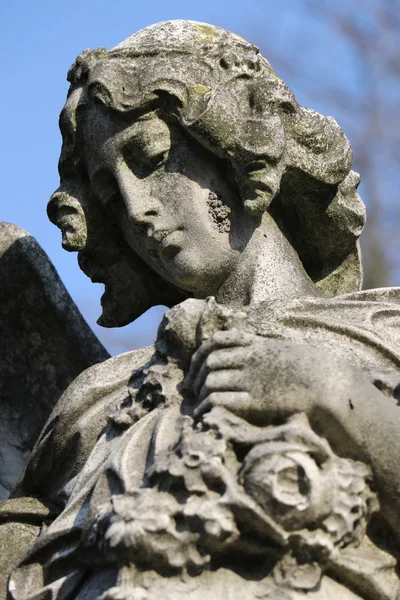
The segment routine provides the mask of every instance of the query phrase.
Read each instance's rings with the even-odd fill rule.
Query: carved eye
[[[90,97],[94,103],[106,106],[110,105],[112,100],[111,95],[108,89],[100,82],[94,82],[89,85],[88,89],[88,93]]]
[[[140,148],[129,146],[124,150],[124,158],[127,165],[137,178],[143,179],[149,176],[164,164],[168,156],[168,152],[164,151],[154,154],[149,151],[149,148],[144,145]]]

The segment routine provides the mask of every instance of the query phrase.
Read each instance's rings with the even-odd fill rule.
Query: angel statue
[[[335,120],[301,106],[256,47],[224,29],[182,19],[146,27],[113,49],[84,50],[68,72],[70,88],[60,121],[63,143],[59,167],[61,184],[48,203],[48,218],[61,229],[64,249],[78,252],[79,266],[92,281],[105,284],[100,323],[106,327],[123,327],[154,305],[168,305],[153,346],[109,358],[76,313],[67,317],[76,324],[56,333],[37,322],[38,336],[71,340],[70,346],[54,347],[53,366],[69,385],[57,402],[56,390],[42,409],[54,407],[11,494],[0,505],[3,597],[15,600],[237,600],[399,600],[400,592],[397,564],[400,534],[400,414],[398,406],[400,376],[399,289],[361,291],[362,271],[358,240],[365,221],[365,208],[356,191],[360,177],[353,171],[351,146]],[[35,408],[33,384],[9,406]],[[80,352],[82,362],[63,366]],[[18,272],[7,270],[9,281]]]

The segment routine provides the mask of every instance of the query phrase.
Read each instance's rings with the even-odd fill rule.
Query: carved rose
[[[256,444],[246,456],[241,473],[241,480],[245,489],[269,515],[288,532],[297,532],[308,529],[316,531],[316,525],[325,535],[324,545],[332,551],[335,546],[342,547],[352,542],[356,543],[362,538],[368,516],[375,507],[375,498],[368,485],[372,478],[372,473],[368,466],[360,462],[337,457],[331,450],[325,441],[314,434],[305,422],[296,418],[282,428],[276,428],[276,436],[267,442]],[[311,536],[303,535],[302,545],[311,543]]]
[[[284,442],[268,442],[255,446],[247,455],[242,474],[243,484],[247,493],[251,495],[266,512],[288,531],[292,531],[303,528],[330,513],[330,498],[335,489],[335,476],[333,464],[329,462],[320,468],[306,446]]]
[[[256,427],[222,408],[215,408],[204,417],[204,424],[235,447],[248,448],[239,475],[239,481],[248,499],[253,499],[264,515],[272,520],[271,526],[281,530],[283,545],[286,549],[274,569],[274,577],[277,584],[291,589],[312,590],[320,581],[325,564],[336,556],[340,548],[350,545],[358,545],[364,536],[369,517],[378,507],[376,495],[371,491],[372,475],[371,469],[363,463],[341,458],[334,454],[327,442],[313,432],[305,415],[299,414],[292,417],[283,426]],[[232,507],[235,501],[243,501],[238,489],[231,496]],[[256,511],[247,503],[255,519]]]

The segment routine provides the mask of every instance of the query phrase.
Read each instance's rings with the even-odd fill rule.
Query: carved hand
[[[314,348],[275,339],[269,339],[236,330],[218,332],[202,344],[193,356],[189,373],[185,382],[192,390],[198,402],[195,415],[200,416],[215,406],[222,406],[236,414],[254,423],[261,425],[268,423],[273,417],[284,417],[299,411],[309,412],[317,401],[322,401],[321,396],[322,385],[327,367],[327,355],[321,353]]]
[[[362,371],[348,362],[314,347],[251,335],[238,330],[218,332],[204,342],[193,356],[190,369],[185,383],[191,387],[198,401],[195,416],[199,417],[216,406],[221,406],[257,425],[269,424],[276,417],[283,419],[297,412],[306,412],[314,432],[327,438],[335,451],[340,450],[340,454],[360,460],[372,466],[380,496],[383,513],[400,540],[399,514],[400,510],[399,494],[400,482],[398,459],[400,452],[400,409],[375,387]],[[382,443],[390,438],[391,444]]]

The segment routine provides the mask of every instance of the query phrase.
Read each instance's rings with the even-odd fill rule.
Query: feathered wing
[[[36,440],[52,409],[66,387],[85,369],[108,358],[108,353],[90,329],[62,283],[54,267],[45,253],[33,237],[21,228],[8,223],[0,223],[0,499],[7,498],[21,473]]]

